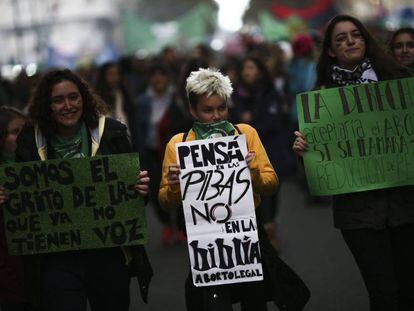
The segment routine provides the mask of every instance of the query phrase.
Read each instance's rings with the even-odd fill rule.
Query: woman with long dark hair
[[[293,130],[288,113],[287,109],[284,109],[285,101],[285,97],[279,92],[275,88],[271,74],[263,62],[258,58],[250,56],[245,58],[242,62],[239,74],[238,84],[235,89],[233,97],[233,109],[235,121],[250,124],[256,129],[261,139],[269,157],[270,162],[277,170],[278,177],[282,180],[293,171],[296,160],[294,155],[290,148],[292,142],[289,134]],[[264,198],[258,211],[270,240],[275,249],[279,251],[280,243],[276,228],[276,219],[278,212],[279,192],[278,190],[271,196]]]
[[[401,28],[394,32],[390,41],[389,46],[392,53],[394,57],[400,64],[408,67],[414,71],[414,28],[405,27],[407,28]]]
[[[122,76],[118,64],[114,62],[107,62],[100,66],[97,73],[95,89],[99,95],[109,107],[108,115],[126,125],[129,130],[130,134],[134,133],[133,110],[134,104],[130,94],[122,79]]]
[[[370,310],[414,310],[414,245],[413,241],[414,233],[414,187],[410,186],[398,187],[343,194],[333,196],[333,210],[335,227],[340,229],[344,239],[352,253],[360,270],[369,294],[370,304]],[[347,15],[338,15],[329,22],[323,42],[323,49],[317,65],[317,88],[326,88],[368,83],[375,83],[379,81],[409,77],[409,73],[407,69],[396,62],[374,39],[359,20]],[[295,132],[296,138],[292,149],[301,157],[308,147],[304,137],[300,132]]]

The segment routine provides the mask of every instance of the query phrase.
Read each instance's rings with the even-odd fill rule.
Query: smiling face
[[[215,94],[207,97],[207,95],[203,95],[199,98],[198,103],[194,106],[190,105],[190,112],[194,118],[196,120],[202,123],[213,123],[222,121],[227,120],[228,110],[227,104],[222,98]]]
[[[65,80],[54,85],[51,94],[51,103],[52,117],[57,125],[57,134],[67,137],[73,136],[77,131],[83,111],[83,104],[81,95],[77,86],[72,81]]]
[[[352,70],[364,59],[366,50],[366,44],[364,39],[358,28],[352,22],[348,21],[343,21],[337,23],[334,28],[332,33],[331,40],[331,45],[328,51],[328,55],[336,60],[337,64],[342,68]]]
[[[394,56],[399,63],[406,66],[413,66],[414,64],[414,36],[413,36],[408,33],[401,33],[395,37],[392,48]]]

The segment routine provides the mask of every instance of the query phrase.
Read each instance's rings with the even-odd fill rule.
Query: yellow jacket
[[[260,195],[271,195],[275,191],[278,184],[278,178],[268,158],[267,154],[255,129],[247,124],[238,124],[237,126],[240,130],[242,134],[246,135],[247,148],[249,152],[252,151],[255,153],[255,157],[249,164],[251,175],[255,207],[257,207],[260,203]],[[180,133],[171,138],[171,139],[167,145],[162,166],[162,177],[159,192],[159,201],[162,207],[167,208],[177,208],[181,203],[180,185],[170,186],[168,182],[168,173],[169,165],[177,163],[175,151],[175,144],[183,141],[184,133]],[[191,141],[195,139],[195,134],[191,129],[185,141]]]

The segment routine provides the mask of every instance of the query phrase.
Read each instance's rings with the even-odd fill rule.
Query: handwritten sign
[[[136,154],[121,154],[123,155],[101,156],[79,159],[39,161],[0,166],[0,182],[7,190],[9,199],[3,207],[5,218],[5,225],[9,252],[14,255],[34,254],[63,251],[143,244],[147,242],[147,235],[144,205],[143,200],[135,193],[136,175],[138,168],[138,158]]]
[[[414,78],[386,81],[379,83],[367,84],[329,89],[305,93],[297,95],[299,124],[300,129],[309,145],[309,151],[305,153],[304,158],[305,168],[311,193],[315,195],[328,195],[362,191],[414,184]]]
[[[181,168],[180,179],[181,192],[188,238],[188,246],[192,272],[194,286],[205,286],[263,280],[263,275],[255,214],[252,188],[249,169],[245,161],[247,149],[244,135],[238,135],[176,144],[176,154]]]

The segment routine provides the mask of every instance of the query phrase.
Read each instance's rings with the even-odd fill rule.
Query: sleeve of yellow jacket
[[[169,165],[177,163],[176,155],[175,150],[175,144],[181,142],[183,137],[183,133],[173,136],[169,142],[166,147],[164,158],[162,166],[162,174],[158,196],[160,205],[165,209],[176,208],[181,204],[181,196],[180,189],[179,185],[170,186],[168,182],[168,173]]]
[[[259,202],[259,195],[270,195],[275,192],[278,185],[278,178],[269,160],[265,149],[256,130],[252,127],[246,124],[238,124],[239,129],[246,137],[247,148],[249,152],[254,152],[255,156],[249,165],[251,176],[255,202],[255,206],[257,207]]]

